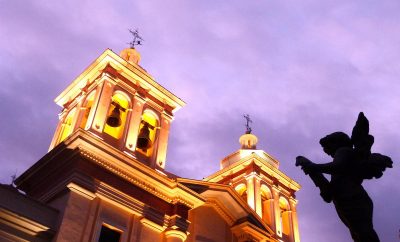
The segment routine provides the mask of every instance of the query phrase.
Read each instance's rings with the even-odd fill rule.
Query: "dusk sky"
[[[321,137],[335,131],[350,133],[359,112],[363,111],[370,121],[370,131],[375,137],[373,151],[391,156],[395,167],[386,171],[381,179],[364,181],[364,185],[374,202],[374,226],[382,242],[398,241],[400,225],[400,148],[400,0],[337,0],[333,1],[309,0],[298,1],[290,0],[238,1],[200,0],[87,1],[83,0],[45,1],[0,0],[0,108],[2,115],[0,122],[0,183],[10,183],[12,174],[20,175],[47,152],[58,121],[58,113],[62,110],[52,100],[96,58],[108,47],[118,54],[132,40],[128,30],[137,28],[145,42],[137,48],[142,57],[141,65],[162,85],[188,104],[176,113],[170,134],[166,169],[182,177],[201,179],[219,170],[219,160],[240,148],[238,140],[245,130],[243,114],[249,114],[253,121],[253,133],[259,137],[259,147],[280,161],[280,169],[303,186],[297,194],[300,235],[302,242],[341,242],[352,241],[347,228],[340,222],[332,205],[323,202],[316,187],[294,164],[296,156],[303,155],[316,162],[322,163],[331,161],[323,152],[318,142]]]

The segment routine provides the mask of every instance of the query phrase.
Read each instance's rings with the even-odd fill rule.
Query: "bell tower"
[[[122,50],[119,56],[108,48],[54,100],[62,109],[49,152],[19,177],[16,182],[17,187],[30,197],[60,212],[54,226],[57,230],[52,241],[151,241],[182,242],[186,240],[189,229],[188,211],[203,204],[204,200],[201,196],[179,184],[174,175],[164,170],[170,125],[177,110],[184,106],[184,102],[156,82],[145,69],[139,65],[140,53],[133,47]]]
[[[279,170],[279,162],[263,150],[257,149],[258,137],[251,133],[249,125],[250,118],[245,116],[247,122],[246,126],[247,128],[246,133],[241,136],[239,140],[241,148],[237,151],[222,159],[220,163],[220,171],[219,171],[204,179],[205,181],[228,185],[232,187],[242,198],[257,214],[262,220],[275,234],[277,240],[287,242],[300,242],[297,218],[295,192],[300,189],[300,185]]]
[[[99,57],[54,100],[63,109],[59,115],[59,123],[49,149],[51,150],[78,130],[82,131],[105,142],[111,147],[124,153],[153,168],[164,169],[166,160],[166,154],[170,124],[173,119],[173,113],[185,105],[183,101],[154,81],[150,74],[139,65],[140,55],[136,49],[132,47],[123,50],[119,55],[108,49]]]

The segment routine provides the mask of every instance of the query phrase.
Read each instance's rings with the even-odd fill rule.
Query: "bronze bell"
[[[120,106],[118,104],[114,104],[115,107],[114,108],[111,113],[107,119],[106,123],[110,126],[113,127],[119,127],[121,124],[122,123],[121,118]]]
[[[148,123],[146,122],[145,121],[139,133],[137,143],[137,147],[145,152],[147,151],[147,149],[151,148],[152,144],[152,142],[150,139],[150,128]]]

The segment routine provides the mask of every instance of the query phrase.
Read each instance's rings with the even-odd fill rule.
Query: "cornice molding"
[[[120,158],[114,159],[107,159],[90,151],[88,146],[78,145],[79,152],[87,159],[93,162],[97,165],[111,172],[142,189],[170,203],[180,203],[191,208],[196,207],[204,203],[204,199],[200,195],[180,184],[176,180],[163,176],[156,171],[142,164],[138,161],[121,153],[125,158],[130,160],[128,166],[126,162],[119,162]]]
[[[119,168],[115,165],[101,158],[83,147],[80,147],[80,153],[85,157],[90,160],[94,162],[98,165],[108,170],[122,178],[133,184],[154,195],[170,203],[179,202],[193,209],[194,204],[186,199],[179,195],[175,196],[172,196],[166,192],[158,188],[161,186],[156,186],[152,184],[147,182],[143,179],[140,179],[140,176],[136,176],[129,173],[125,170],[121,168]]]
[[[287,187],[294,190],[294,191],[298,191],[301,187],[298,183],[286,175],[267,161],[255,153],[253,153],[250,155],[245,157],[225,168],[205,178],[204,177],[204,181],[217,182],[232,174],[240,171],[245,169],[250,165],[254,163],[255,165],[259,166],[262,171],[277,179],[281,183]]]
[[[0,207],[0,224],[3,223],[11,227],[24,232],[30,235],[35,236],[39,234],[39,233],[43,233],[45,232],[49,234],[54,234],[55,232],[50,228],[37,222],[27,218],[19,215],[8,210]]]
[[[142,86],[150,89],[150,95],[154,96],[161,100],[167,100],[170,106],[176,111],[185,105],[185,102],[176,96],[164,87],[155,81],[151,75],[139,65],[129,63],[111,50],[107,49],[80,74],[55,100],[56,104],[62,105],[67,102],[68,97],[67,95],[75,97],[87,83],[87,81],[92,82],[96,79],[99,74],[103,72],[105,67],[109,66],[116,70],[116,73],[122,77],[126,78],[134,84],[138,82]]]

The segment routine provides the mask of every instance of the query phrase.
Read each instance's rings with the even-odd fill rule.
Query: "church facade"
[[[279,162],[264,151],[257,149],[257,137],[249,132],[239,137],[240,149],[221,160],[220,170],[201,180],[182,178],[168,172],[165,168],[169,131],[175,112],[185,105],[183,101],[160,85],[139,65],[140,55],[133,47],[122,51],[119,55],[108,49],[104,52],[55,99],[56,103],[62,107],[57,128],[47,154],[15,180],[16,187],[9,185],[0,185],[0,241],[80,241],[121,242],[136,241],[153,242],[157,241],[170,242],[217,242],[272,241],[300,242],[297,218],[295,193],[301,186],[279,170]]]

